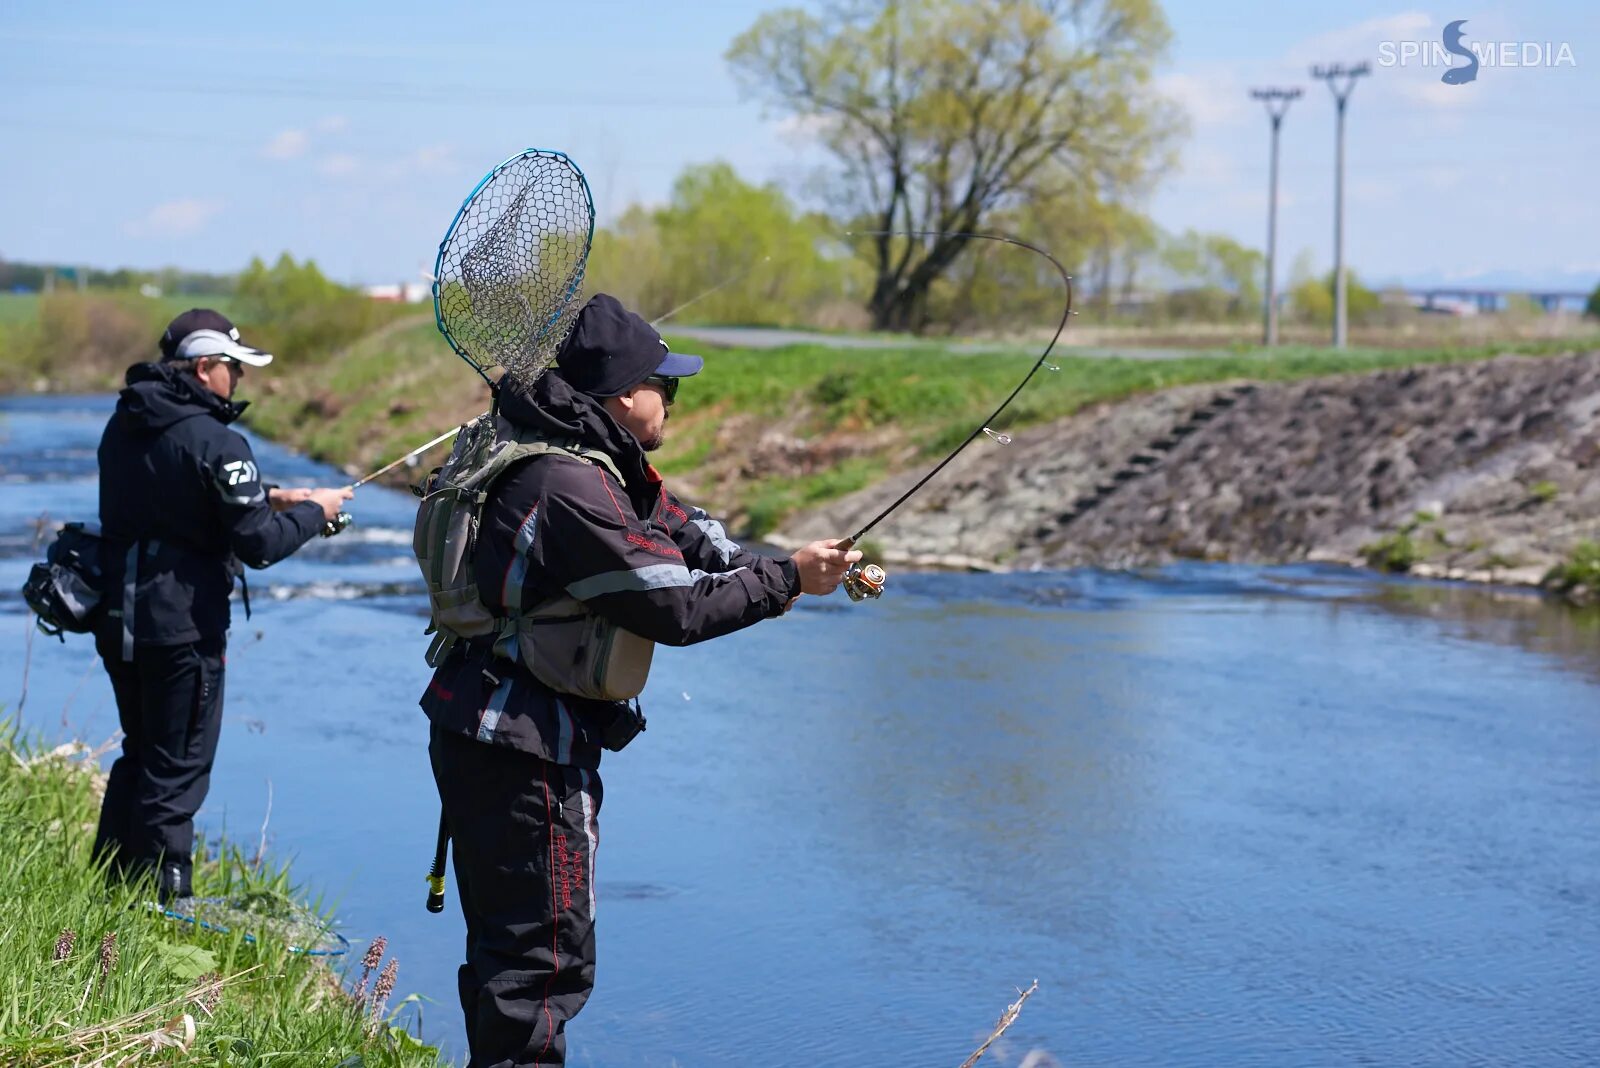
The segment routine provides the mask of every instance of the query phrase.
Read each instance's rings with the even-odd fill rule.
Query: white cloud
[[[1163,75],[1156,79],[1155,87],[1158,93],[1182,106],[1198,126],[1220,125],[1237,121],[1245,116],[1251,101],[1245,88],[1229,73],[1212,70],[1203,74],[1175,72]]]
[[[420,148],[411,154],[407,161],[409,169],[429,173],[448,173],[456,168],[455,151],[452,145],[445,144],[436,144]]]
[[[292,128],[283,130],[273,137],[262,150],[262,154],[269,159],[285,160],[301,157],[308,150],[310,142],[308,135],[302,130]]]
[[[837,118],[825,115],[789,115],[780,119],[774,124],[774,128],[780,138],[789,144],[809,143],[821,140],[837,125]]]
[[[1418,10],[1375,18],[1308,38],[1291,48],[1285,59],[1287,63],[1304,71],[1314,64],[1369,62],[1377,62],[1379,45],[1385,41],[1421,40],[1437,38],[1442,26],[1431,16]]]
[[[188,198],[158,204],[143,216],[124,224],[123,231],[132,237],[170,237],[187,235],[198,231],[223,209],[223,201],[212,199]]]
[[[318,172],[328,177],[348,177],[355,174],[360,168],[361,164],[357,157],[346,153],[334,153],[323,158],[317,165]]]

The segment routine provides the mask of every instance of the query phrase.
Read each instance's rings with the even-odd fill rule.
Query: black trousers
[[[511,748],[484,743],[463,735],[435,730],[430,743],[431,761],[451,835],[456,890],[467,923],[466,962],[458,971],[458,986],[471,1056],[468,1068],[507,1068],[526,1065],[562,1065],[565,1061],[564,1025],[580,1011],[593,988],[595,963],[594,866],[602,788],[597,772],[550,763]]]
[[[122,753],[111,767],[95,842],[96,854],[110,857],[112,873],[128,877],[155,872],[161,894],[167,898],[192,894],[193,818],[206,797],[219,737],[224,688],[225,638],[172,646],[136,646],[132,662],[124,661],[119,631],[97,634],[96,647],[111,680],[124,737]]]

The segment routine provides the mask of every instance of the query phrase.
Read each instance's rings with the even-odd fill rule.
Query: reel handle
[[[354,522],[353,516],[349,513],[340,511],[333,520],[326,522],[320,533],[322,537],[333,537],[350,527]]]

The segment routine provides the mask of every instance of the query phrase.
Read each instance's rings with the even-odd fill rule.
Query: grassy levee
[[[974,430],[1035,361],[1037,350],[956,351],[944,344],[897,337],[892,348],[852,349],[809,344],[757,350],[674,342],[674,348],[708,355],[709,368],[681,391],[658,466],[689,486],[707,506],[736,515],[746,532],[762,533],[797,511],[859,489],[885,474],[941,455]],[[320,348],[312,341],[287,347],[273,366],[247,377],[241,394],[254,402],[245,422],[261,433],[358,474],[373,469],[488,406],[486,385],[443,343],[426,308],[385,307],[376,318],[396,317],[340,349]],[[1051,358],[1058,371],[1041,370],[995,427],[997,431],[1054,420],[1093,405],[1171,386],[1228,380],[1278,381],[1413,365],[1485,358],[1505,353],[1552,353],[1595,347],[1594,337],[1417,347],[1409,336],[1404,347],[1360,347],[1343,350],[1289,345],[1268,349],[1244,346],[1159,360],[1077,355],[1068,348]],[[0,389],[113,387],[127,361],[148,358],[155,318],[171,309],[127,294],[84,301],[69,294],[34,302],[36,321],[29,323],[16,307],[0,306]],[[757,438],[771,428],[807,445],[804,456],[746,460]],[[350,308],[336,302],[323,309],[334,318],[303,338],[351,336]],[[260,328],[267,341],[294,325],[269,323]],[[95,355],[88,362],[60,357],[75,350]],[[391,481],[416,481],[418,473],[400,470]],[[447,447],[441,446],[422,466],[435,464]]]
[[[911,341],[888,349],[846,349],[804,344],[772,349],[723,348],[685,340],[672,348],[706,354],[708,367],[681,390],[657,464],[669,475],[693,478],[736,457],[721,455],[764,426],[778,426],[807,441],[853,440],[847,459],[802,470],[771,470],[721,480],[711,505],[740,512],[758,534],[797,510],[858,489],[892,470],[940,456],[973,431],[1035,363],[1036,351],[961,353],[939,344]],[[372,469],[487,406],[485,385],[446,346],[426,315],[394,323],[325,361],[287,368],[268,385],[251,383],[256,402],[248,418],[257,431],[353,470]],[[1219,381],[1280,381],[1414,365],[1488,358],[1505,353],[1545,354],[1593,347],[1596,341],[1538,341],[1424,349],[1278,347],[1156,360],[1076,356],[1068,349],[1049,361],[1060,370],[1042,369],[997,423],[996,430],[1048,422],[1092,405],[1178,385]],[[740,426],[729,442],[729,426]]]
[[[145,1064],[319,1066],[418,1068],[439,1064],[436,1053],[396,1025],[396,1015],[344,993],[336,973],[320,958],[298,955],[266,936],[257,943],[166,919],[151,909],[149,886],[108,886],[90,858],[98,804],[96,763],[85,754],[31,750],[0,721],[0,833],[6,846],[9,899],[0,920],[0,1064],[22,1068]],[[286,869],[257,869],[236,850],[223,848],[196,866],[196,890],[199,895],[278,897],[294,892]]]

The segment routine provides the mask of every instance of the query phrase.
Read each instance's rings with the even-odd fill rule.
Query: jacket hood
[[[193,377],[174,364],[148,362],[133,365],[126,373],[126,387],[120,393],[116,411],[137,428],[159,432],[183,420],[209,414],[223,424],[231,423],[241,415],[247,406],[247,402],[231,402],[209,391]]]
[[[649,482],[647,457],[637,438],[608,413],[600,400],[574,389],[556,369],[543,373],[530,387],[509,373],[500,380],[496,392],[500,412],[509,420],[553,437],[571,438],[611,455],[626,478],[630,494],[645,492]]]

